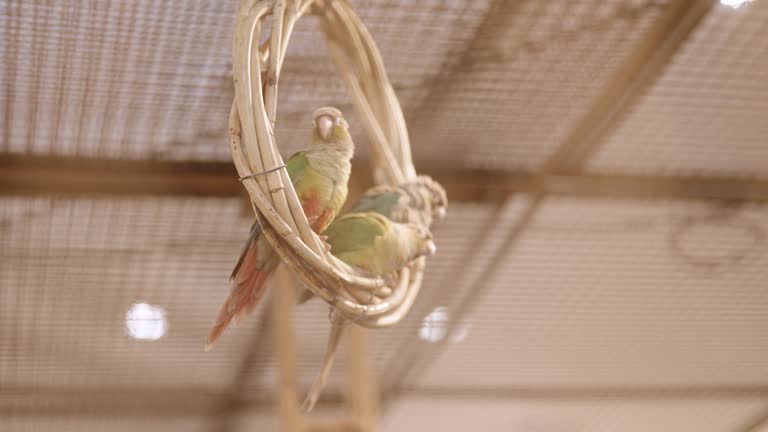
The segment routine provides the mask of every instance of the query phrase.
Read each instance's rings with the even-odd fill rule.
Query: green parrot
[[[320,233],[330,224],[346,201],[348,190],[348,183],[351,167],[350,161],[354,152],[354,145],[348,130],[348,125],[340,111],[331,107],[323,107],[314,112],[311,145],[308,149],[292,155],[286,162],[286,167],[309,224],[315,232]],[[259,223],[253,223],[248,241],[230,277],[231,293],[221,308],[215,324],[209,333],[206,349],[210,349],[232,320],[238,318],[252,311],[265,292],[266,281],[280,262],[280,258],[263,235]]]
[[[442,218],[445,214],[447,203],[446,193],[441,185],[428,176],[420,176],[415,180],[394,187],[386,185],[378,186],[370,189],[344,214],[331,223],[323,234],[331,248],[331,253],[344,262],[372,275],[381,276],[396,271],[417,257],[434,253],[436,249],[428,228],[434,219]]]
[[[373,276],[383,276],[396,271],[418,257],[432,254],[437,250],[428,229],[417,223],[402,223],[394,222],[379,213],[373,212],[346,213],[335,220],[323,233],[331,249],[331,253],[345,263]]]
[[[415,224],[425,228],[431,226],[433,219],[439,219],[445,216],[447,204],[447,197],[444,188],[430,177],[422,175],[411,181],[403,183],[398,186],[383,185],[374,187],[365,192],[359,199],[345,214],[375,212],[394,222]],[[314,297],[311,291],[302,289],[298,296],[298,303],[305,303]],[[345,261],[339,254],[339,245],[335,249],[331,243],[331,253]],[[334,232],[336,236],[340,235],[335,226],[338,222],[334,221],[328,229]],[[378,274],[358,265],[356,266],[370,274],[374,273]],[[405,264],[396,265],[396,269],[401,267]],[[325,231],[321,237],[327,237]],[[345,220],[344,224],[353,223]]]

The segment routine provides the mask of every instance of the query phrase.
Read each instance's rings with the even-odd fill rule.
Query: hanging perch
[[[310,13],[319,18],[331,54],[341,76],[350,88],[371,141],[375,182],[395,185],[417,177],[411,159],[409,141],[400,106],[386,75],[379,53],[370,35],[346,2],[340,0],[270,1],[255,1],[243,0],[236,19],[233,53],[235,98],[230,117],[230,131],[232,158],[257,211],[257,215],[268,239],[288,266],[296,273],[313,293],[324,300],[347,319],[367,327],[383,327],[397,323],[408,311],[418,291],[424,266],[423,257],[401,271],[395,285],[387,287],[383,279],[361,276],[324,251],[318,236],[310,228],[286,171],[275,140],[274,131],[278,81],[290,35],[298,18]],[[271,32],[265,43],[259,46],[258,42],[263,22],[271,17]]]
[[[330,305],[339,317],[369,328],[385,327],[397,323],[406,315],[419,291],[425,264],[423,256],[399,272],[394,282],[364,276],[342,263],[325,250],[318,236],[310,227],[284,166],[274,135],[277,106],[278,83],[290,36],[298,19],[306,15],[314,15],[319,19],[328,49],[340,76],[348,87],[370,141],[374,179],[377,184],[397,185],[416,178],[407,130],[400,105],[386,74],[380,54],[370,34],[347,2],[342,0],[242,0],[236,17],[233,47],[233,67],[235,94],[229,121],[229,131],[232,157],[243,184],[251,198],[257,218],[268,240],[288,267],[300,278],[311,292]],[[327,357],[320,380],[324,380],[333,357],[332,352]],[[271,23],[269,35],[262,36],[267,18]],[[320,385],[315,385],[309,399],[316,398]],[[328,347],[334,351],[337,340],[332,340]]]

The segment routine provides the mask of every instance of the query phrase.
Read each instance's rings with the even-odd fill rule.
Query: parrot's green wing
[[[297,180],[301,178],[303,174],[310,165],[309,160],[304,152],[297,152],[290,157],[286,162],[286,166],[289,176],[294,184],[295,184]]]
[[[358,202],[349,212],[374,212],[383,215],[388,218],[392,216],[393,209],[397,206],[401,198],[401,192],[395,190],[391,190],[363,196]]]
[[[352,214],[347,214],[337,219],[322,233],[328,237],[328,243],[332,245],[332,253],[336,255],[344,254],[370,248],[377,238],[383,236],[387,229],[386,222],[381,220],[381,216],[375,213],[356,213]]]
[[[396,223],[375,212],[349,213],[342,216],[333,221],[323,234],[327,236],[327,241],[330,246],[330,252],[343,262],[375,275],[384,275],[397,270],[419,256],[431,253],[434,249],[430,236],[416,225]]]

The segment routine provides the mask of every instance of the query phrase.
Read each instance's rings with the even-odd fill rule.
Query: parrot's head
[[[418,246],[417,256],[430,256],[435,254],[437,249],[435,244],[433,240],[432,233],[426,228],[418,224],[414,224],[414,234],[418,236],[416,243],[419,247]]]
[[[445,189],[436,181],[430,177],[425,175],[421,175],[417,177],[417,182],[422,190],[422,194],[426,195],[425,198],[431,206],[433,218],[438,219],[445,217],[447,208],[447,195]]]
[[[313,113],[313,124],[312,143],[319,144],[334,145],[344,147],[349,147],[353,146],[352,140],[348,130],[349,126],[342,114],[338,109],[331,107],[324,107],[317,110]]]

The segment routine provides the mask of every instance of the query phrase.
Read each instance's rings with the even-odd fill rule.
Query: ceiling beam
[[[542,186],[544,193],[549,195],[594,198],[660,199],[689,199],[751,201],[766,201],[768,197],[768,180],[727,178],[728,177],[656,177],[629,175],[554,175],[546,177]]]
[[[51,194],[165,195],[194,196],[235,196],[242,193],[233,164],[221,162],[177,162],[132,160],[107,160],[37,156],[22,156],[2,155],[0,159],[0,194],[6,195]]]
[[[16,388],[6,387],[0,390],[0,419],[55,417],[63,416],[72,417],[106,417],[117,416],[122,417],[161,418],[185,416],[202,416],[214,419],[220,417],[220,401],[230,397],[231,393],[204,387],[115,388],[111,389],[65,388]],[[255,390],[250,392],[241,392],[236,400],[229,400],[234,406],[233,412],[263,413],[273,415],[274,400],[270,395]],[[318,402],[318,410],[336,410],[344,405],[343,394],[328,391]]]
[[[565,387],[530,386],[526,387],[515,386],[493,387],[434,387],[430,386],[401,389],[397,396],[434,399],[480,399],[529,401],[536,400],[565,400],[569,401],[584,400],[654,400],[760,400],[768,397],[768,385],[729,386],[725,385],[671,386],[644,386],[629,385],[623,386]]]
[[[109,161],[40,157],[6,157],[0,157],[0,195],[138,195],[230,197],[245,196],[230,162]],[[510,194],[540,192],[546,195],[592,198],[663,199],[699,199],[768,201],[768,179],[731,178],[727,177],[686,177],[603,174],[556,174],[539,177],[527,172],[509,172],[443,168],[433,169],[427,167],[421,171],[431,175],[446,187],[451,202],[475,202],[498,203]],[[360,192],[372,184],[368,173],[358,168],[354,170],[351,182],[355,191]]]
[[[189,416],[217,417],[218,413],[212,409],[224,394],[207,388],[190,387],[185,388],[125,389],[18,389],[7,388],[0,392],[0,418],[6,419],[15,418],[98,417],[118,417],[167,418]],[[499,387],[495,388],[477,387],[409,387],[399,389],[395,396],[444,400],[490,399],[497,400],[565,400],[569,401],[584,400],[761,400],[768,397],[768,385],[742,386],[656,386],[640,387],[636,386],[556,387]],[[238,413],[262,413],[274,416],[274,398],[262,392],[260,397],[249,397],[240,399]],[[344,405],[344,397],[341,393],[324,394],[318,409],[335,410]],[[742,428],[736,429],[745,432],[755,432],[768,423],[768,411],[759,413]]]
[[[190,387],[180,388],[149,388],[143,389],[117,388],[113,389],[39,388],[34,389],[20,388],[6,388],[0,391],[0,418],[11,418],[73,416],[130,416],[153,417],[173,417],[193,414],[205,416],[212,414],[212,408],[222,396],[219,392],[206,388]],[[252,407],[269,406],[270,400],[247,399],[239,401],[242,405]]]

